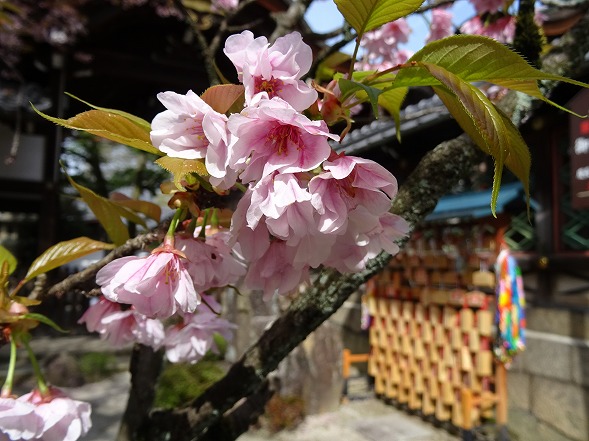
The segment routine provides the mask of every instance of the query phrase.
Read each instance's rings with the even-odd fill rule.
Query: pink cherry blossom
[[[498,12],[505,4],[505,0],[471,0],[471,2],[474,7],[477,14],[481,15],[487,12],[492,13]]]
[[[162,347],[165,337],[165,332],[163,323],[158,319],[151,319],[136,312],[134,313],[135,321],[135,326],[132,331],[136,343],[139,343],[157,350]]]
[[[211,5],[211,10],[216,11],[232,11],[236,9],[238,5],[239,1],[240,0],[212,0]]]
[[[227,189],[235,183],[235,175],[227,175],[227,160],[229,137],[226,127],[228,117],[215,111],[196,94],[189,90],[185,96],[170,91],[157,94],[158,98],[168,110],[160,113],[153,119],[152,124],[151,139],[154,146],[171,157],[187,159],[195,159],[204,158],[206,167],[212,177],[211,184]]]
[[[237,251],[243,258],[247,262],[258,260],[265,254],[270,244],[270,234],[265,223],[260,223],[253,229],[247,225],[247,212],[251,204],[252,193],[252,189],[248,188],[240,200],[232,216],[231,222],[230,233],[232,240],[235,244]]]
[[[484,23],[479,16],[476,16],[462,25],[461,32],[468,34],[488,36],[502,43],[507,43],[512,42],[515,35],[515,30],[516,20],[514,16],[506,15],[488,23]]]
[[[305,267],[317,268],[329,254],[332,245],[337,236],[323,234],[318,230],[315,210],[310,201],[311,196],[306,189],[305,180],[301,181],[297,176],[290,174],[276,174],[268,177],[246,191],[232,217],[231,230],[245,259],[250,262],[258,261],[267,253],[271,243],[271,237],[283,239],[290,250],[283,256],[290,258],[289,265],[298,269]]]
[[[35,406],[30,403],[17,400],[18,399],[3,396],[0,400],[0,434],[3,434],[9,438],[0,437],[0,439],[25,440],[39,439],[39,437],[43,432],[43,421],[40,416],[35,413]]]
[[[176,243],[179,250],[186,255],[188,263],[187,268],[195,287],[198,292],[203,292],[213,288],[236,284],[241,277],[245,275],[245,269],[244,264],[235,257],[231,248],[228,243],[229,239],[228,232],[217,232],[217,233],[209,235],[204,239],[199,237],[195,237],[184,235],[176,235]],[[199,229],[195,232],[198,236]]]
[[[388,211],[391,205],[391,200],[397,192],[397,182],[393,175],[383,167],[373,161],[367,159],[343,155],[332,155],[329,161],[325,162],[323,166],[326,172],[314,177],[309,184],[309,190],[313,196],[312,203],[320,215],[319,224],[319,231],[326,233],[336,233],[345,231],[348,219],[348,213],[360,205],[365,207],[367,211],[378,217]]]
[[[364,60],[357,61],[355,65],[356,70],[376,70],[381,71],[389,69],[404,63],[413,56],[413,52],[409,50],[396,48],[393,47],[386,56],[377,56],[373,54],[367,54]]]
[[[309,265],[302,266],[294,264],[296,253],[296,247],[290,247],[283,241],[276,240],[271,242],[269,247],[260,259],[251,263],[244,281],[244,284],[249,288],[263,291],[265,300],[269,300],[274,294],[287,294],[294,291],[304,282],[309,281]]]
[[[399,45],[407,42],[411,30],[407,22],[403,17],[379,28],[364,34],[361,41],[361,45],[365,52],[362,59],[357,62],[355,66],[357,70],[385,70],[406,62],[411,55],[410,51],[400,48]]]
[[[453,31],[452,19],[452,15],[450,11],[444,8],[434,8],[431,12],[432,16],[431,19],[430,32],[426,40],[427,43],[434,41],[444,38],[448,36],[452,35]]]
[[[157,350],[163,341],[164,335],[163,324],[158,320],[154,319],[150,319],[139,313],[133,307],[123,311],[120,304],[110,301],[105,298],[101,298],[96,304],[90,306],[78,321],[78,323],[85,323],[88,331],[99,333],[102,339],[106,340],[114,347],[120,347],[132,342],[140,343],[151,347]]]
[[[389,213],[376,217],[361,205],[349,213],[348,228],[343,236],[339,236],[332,249],[329,257],[324,264],[344,273],[357,272],[364,270],[368,261],[378,255],[383,250],[393,255],[399,252],[399,248],[395,241],[401,239],[409,233],[409,224],[399,216]]]
[[[257,184],[252,191],[251,203],[246,215],[248,226],[254,230],[260,220],[265,220],[269,232],[281,239],[297,242],[296,238],[307,235],[309,230],[313,230],[315,224],[313,207],[311,203],[311,195],[293,173],[269,175]]]
[[[130,309],[126,311],[122,311],[120,304],[110,301],[105,298],[101,298],[99,302],[89,307],[78,321],[80,324],[85,323],[88,331],[99,333],[104,340],[108,341],[115,347],[120,347],[134,340],[133,329],[136,323],[134,315]]]
[[[324,259],[329,255],[329,251],[336,238],[322,233],[318,226],[318,214],[312,204],[312,197],[307,188],[310,177],[305,173],[298,174],[277,174],[266,178],[257,185],[252,191],[251,203],[246,215],[249,228],[256,228],[258,222],[263,221],[271,234],[276,238],[284,240],[287,246],[295,248],[293,258],[292,265],[298,268],[308,266],[315,268],[322,264]]]
[[[111,301],[133,305],[138,312],[152,318],[166,318],[172,315],[179,309],[184,312],[193,312],[200,302],[200,297],[187,270],[188,261],[180,256],[178,252],[161,250],[142,258],[133,256],[118,259],[108,264],[97,273],[96,282],[101,286],[104,296]]]
[[[216,250],[216,257],[219,261],[216,266],[212,281],[213,287],[220,287],[237,284],[241,278],[246,274],[246,266],[241,253],[233,247],[232,238],[230,231],[222,228],[217,228],[217,231],[206,235],[205,243]],[[198,235],[198,228],[195,234]]]
[[[185,96],[171,91],[159,93],[157,97],[168,110],[157,114],[152,122],[151,138],[153,145],[169,156],[187,159],[205,158],[207,149],[210,143],[210,139],[207,135],[207,131],[216,132],[215,123],[223,125],[226,120],[226,116],[216,112],[196,94],[190,90]]]
[[[317,98],[317,92],[300,79],[307,73],[312,63],[312,49],[302,41],[302,37],[297,31],[279,38],[270,46],[265,36],[255,38],[252,32],[246,30],[239,34],[233,35],[227,38],[224,51],[227,56],[233,63],[237,70],[239,79],[245,85],[245,95],[246,103],[250,104],[255,95],[262,92],[266,92],[269,98],[278,97],[282,98],[298,111],[303,111],[313,104]]]
[[[386,24],[379,28],[365,33],[362,38],[361,44],[364,49],[371,54],[383,56],[387,57],[392,48],[396,48],[401,43],[406,43],[411,32],[411,30],[407,22],[403,17],[399,19]]]
[[[35,407],[34,413],[43,421],[41,432],[35,439],[41,439],[44,441],[74,441],[85,435],[92,426],[90,418],[91,410],[90,404],[72,399],[68,397],[59,389],[52,387],[49,390],[50,394],[44,396],[37,390],[18,398],[18,402],[29,403]]]
[[[203,307],[193,314],[184,314],[182,323],[174,326],[168,329],[164,343],[166,350],[166,356],[171,363],[181,362],[196,363],[209,351],[218,352],[213,338],[215,334],[219,334],[226,339],[231,339],[235,325],[221,318],[207,308]],[[206,301],[211,307],[220,306],[208,297]]]
[[[275,171],[283,173],[295,173],[314,169],[330,156],[331,148],[327,139],[340,140],[337,135],[330,134],[327,126],[324,121],[311,121],[280,98],[259,99],[240,113],[231,115],[228,124],[229,131],[236,137],[236,142],[232,144],[229,165],[236,170],[243,170],[239,178],[244,182],[257,181]]]

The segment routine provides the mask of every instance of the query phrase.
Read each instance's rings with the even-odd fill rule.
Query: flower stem
[[[29,356],[30,362],[36,377],[37,381],[38,389],[42,397],[43,396],[47,396],[49,393],[49,389],[39,366],[37,359],[32,350],[28,342],[29,341],[24,341],[25,347]]]
[[[10,357],[7,375],[6,379],[1,391],[0,396],[3,397],[9,397],[12,393],[12,389],[14,381],[14,377],[16,362],[17,352],[17,348],[16,343],[13,336],[11,334],[10,341]]]
[[[234,185],[235,187],[244,193],[247,191],[247,187],[244,185],[238,182],[237,181]]]
[[[206,238],[206,227],[209,221],[210,215],[210,210],[212,210],[208,208],[204,210],[204,216],[201,228],[199,235],[199,238],[203,238],[202,239]]]
[[[357,59],[357,55],[360,47],[360,43],[361,37],[359,34],[356,39],[356,43],[354,49],[351,59],[350,64],[348,75],[348,79],[351,80],[353,79],[354,66]]]
[[[169,229],[168,230],[166,236],[171,237],[173,237],[176,230],[180,221],[180,218],[184,210],[182,208],[178,208],[175,213],[170,223]]]

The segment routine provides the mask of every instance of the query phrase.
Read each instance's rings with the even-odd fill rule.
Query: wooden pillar
[[[59,218],[60,214],[59,205],[59,161],[63,139],[63,127],[47,122],[44,123],[48,128],[46,138],[45,154],[44,175],[41,204],[39,211],[40,216],[39,223],[39,254],[56,243]],[[53,94],[51,98],[54,104],[50,110],[52,116],[63,118],[66,97],[64,94],[66,81],[66,55],[58,52],[52,54],[50,62],[52,79],[51,88]]]

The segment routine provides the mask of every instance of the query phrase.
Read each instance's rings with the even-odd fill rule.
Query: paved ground
[[[374,398],[364,398],[360,400],[353,400],[333,412],[307,417],[303,423],[294,430],[271,434],[264,430],[253,430],[241,436],[237,441],[264,441],[268,440],[281,441],[456,441],[460,438],[451,435],[447,432],[426,423],[417,417],[408,415]],[[129,373],[119,373],[108,379],[69,390],[71,397],[92,403],[92,415],[93,427],[84,441],[111,441],[115,439],[118,429],[119,420],[125,408],[127,391],[129,386]]]
[[[271,434],[264,430],[253,430],[241,436],[237,441],[264,441],[268,440],[281,441],[456,441],[460,438],[451,435],[424,422],[420,418],[408,415],[374,398],[366,398],[359,400],[354,400],[342,406],[335,412],[307,417],[303,423],[294,430]],[[92,403],[92,415],[93,427],[84,441],[113,441],[116,437],[120,417],[124,411],[129,383],[129,374],[121,373],[100,382],[88,384],[78,388],[69,389],[70,396]]]
[[[355,400],[341,406],[337,411],[329,413],[307,417],[303,423],[293,431],[284,431],[277,434],[270,434],[264,431],[251,431],[241,436],[238,441],[262,441],[266,440],[285,441],[455,441],[460,438],[451,435],[447,432],[429,425],[419,418],[402,412],[374,398]]]
[[[114,375],[108,379],[94,383],[90,383],[77,388],[68,389],[70,396],[78,400],[90,402],[92,406],[92,427],[88,434],[82,439],[85,441],[114,441],[118,432],[120,419],[125,409],[127,401],[127,395],[130,384],[130,374],[127,372]]]
[[[436,428],[417,417],[406,414],[366,393],[357,393],[362,399],[352,400],[333,412],[307,417],[303,423],[294,430],[271,434],[263,430],[253,430],[241,436],[238,441],[263,441],[267,440],[284,441],[456,441],[460,438],[451,435],[446,431]],[[90,402],[92,406],[92,417],[93,427],[83,441],[111,441],[116,438],[120,418],[125,409],[129,385],[130,375],[126,372],[121,372],[101,381],[73,388],[65,389],[73,398]],[[77,355],[86,352],[113,352],[105,343],[95,338],[82,336],[62,338],[33,339],[34,352],[41,357],[62,352]],[[6,353],[4,349],[0,353],[0,361],[4,364],[6,360]],[[125,357],[124,352],[118,356]]]

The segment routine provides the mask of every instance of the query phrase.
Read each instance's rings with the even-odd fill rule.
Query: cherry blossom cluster
[[[411,30],[405,18],[400,18],[377,29],[365,33],[362,38],[361,45],[365,52],[363,58],[356,63],[356,69],[361,70],[370,70],[372,69],[385,70],[406,62],[412,55],[411,51],[401,48],[400,44],[407,43]]]
[[[490,37],[500,42],[505,43],[512,42],[515,34],[515,28],[516,22],[515,17],[509,14],[504,8],[505,2],[502,0],[471,0],[477,15],[463,24],[460,29],[462,33],[477,35],[482,35]]]
[[[165,325],[161,320],[149,318],[132,307],[123,309],[119,303],[112,302],[103,297],[95,304],[88,308],[78,322],[86,324],[87,329],[92,332],[97,332],[114,347],[121,347],[127,344],[136,342],[151,347],[156,351],[163,348],[169,361],[174,363],[179,362],[196,363],[210,351],[218,352],[213,335],[218,334],[228,340],[232,338],[232,332],[235,326],[226,320],[219,317],[217,311],[221,311],[221,306],[213,297],[202,295],[206,300],[207,307],[199,309],[193,313],[182,313],[173,321]]]
[[[364,34],[361,41],[361,45],[364,50],[364,56],[355,64],[358,70],[385,70],[406,62],[413,54],[399,45],[407,42],[411,30],[404,17],[379,28]],[[462,24],[459,28],[460,33],[466,34],[487,36],[503,43],[512,43],[515,35],[516,17],[510,13],[504,0],[470,0],[476,12],[473,17]],[[430,14],[430,30],[426,39],[426,43],[441,39],[454,34],[456,30],[452,22],[452,12],[447,6],[441,6],[431,9]],[[541,12],[537,11],[535,19],[538,24],[542,24],[543,18]]]
[[[393,242],[409,230],[405,221],[387,212],[397,189],[395,177],[380,165],[364,159],[335,154],[328,140],[338,141],[339,137],[330,133],[324,120],[310,120],[303,112],[318,100],[317,91],[301,80],[312,64],[312,50],[296,32],[277,39],[271,46],[265,37],[255,37],[251,32],[245,31],[227,38],[224,51],[236,67],[238,78],[245,88],[245,105],[242,111],[228,116],[216,112],[196,94],[189,92],[185,95],[167,91],[157,96],[168,109],[156,116],[152,125],[152,143],[169,156],[186,159],[203,158],[211,177],[209,181],[219,189],[229,189],[238,182],[248,186],[234,213],[231,225],[231,241],[249,266],[244,281],[247,288],[263,290],[267,299],[276,293],[288,293],[308,279],[310,269],[324,265],[346,272],[363,270],[366,261],[384,249],[393,254],[399,250]]]
[[[218,228],[201,238],[202,229],[196,229],[192,235],[185,232],[166,237],[164,244],[145,257],[131,256],[118,259],[103,267],[97,274],[97,283],[101,285],[104,298],[90,307],[80,319],[90,332],[97,332],[114,346],[121,346],[134,341],[158,349],[165,348],[167,358],[173,362],[196,362],[210,350],[215,350],[213,335],[218,334],[227,339],[231,338],[234,325],[219,317],[220,305],[211,297],[204,294],[207,290],[236,284],[245,274],[245,264],[235,256],[229,244],[229,232]],[[205,307],[196,309],[204,299]],[[131,306],[122,309],[121,304]],[[162,320],[171,318],[166,324]]]
[[[152,119],[152,144],[169,157],[204,162],[210,183],[218,194],[239,188],[244,192],[234,211],[229,229],[202,225],[192,231],[185,227],[188,220],[174,224],[162,245],[144,257],[130,256],[113,261],[98,272],[97,281],[105,297],[82,318],[90,330],[97,331],[116,345],[136,340],[158,349],[164,346],[170,361],[196,361],[211,347],[213,333],[230,336],[231,325],[201,305],[209,290],[240,284],[247,289],[263,291],[265,298],[292,292],[309,279],[311,270],[324,265],[345,273],[364,270],[367,261],[384,250],[392,254],[399,252],[395,241],[408,233],[408,223],[389,211],[398,186],[395,177],[383,167],[369,160],[335,153],[329,142],[339,140],[322,119],[311,119],[309,109],[318,102],[318,91],[302,80],[312,64],[312,50],[296,32],[277,39],[272,45],[264,38],[245,31],[227,38],[224,52],[233,63],[244,92],[244,105],[241,111],[227,115],[218,112],[191,90],[184,94],[163,91],[157,97],[167,109]],[[166,327],[160,320],[168,320],[174,325]]]

